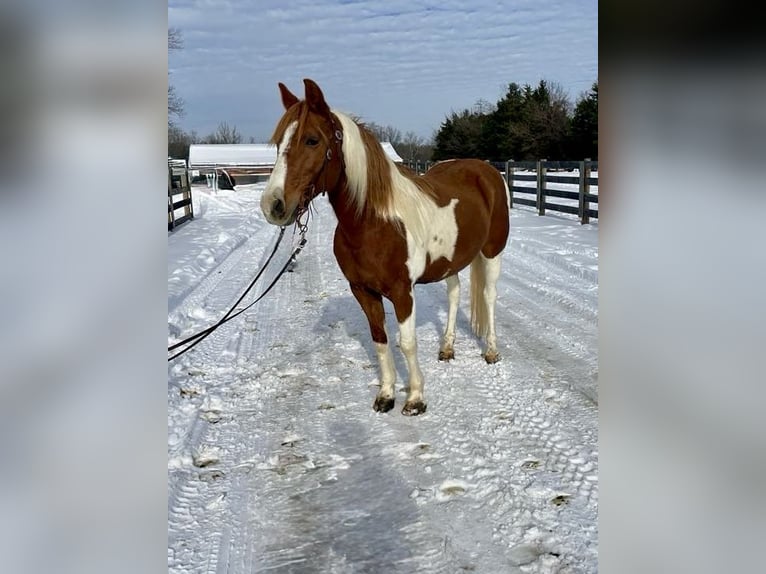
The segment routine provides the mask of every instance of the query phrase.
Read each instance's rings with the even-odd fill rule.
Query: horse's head
[[[324,190],[337,184],[342,169],[341,126],[332,113],[318,85],[310,79],[305,79],[305,100],[299,100],[284,84],[279,83],[282,101],[286,111],[278,123],[271,140],[277,147],[277,160],[261,200],[261,208],[267,220],[274,225],[290,225],[308,208],[310,201]]]

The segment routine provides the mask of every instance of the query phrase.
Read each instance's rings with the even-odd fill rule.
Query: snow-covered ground
[[[468,278],[465,272],[453,362],[438,362],[437,355],[447,309],[444,283],[416,288],[419,354],[428,406],[426,415],[402,417],[403,392],[397,398],[397,409],[382,415],[371,410],[377,384],[377,360],[366,322],[331,254],[335,217],[325,199],[318,198],[306,245],[293,272],[286,274],[264,300],[168,366],[168,563],[170,572],[453,573],[591,573],[597,571],[598,457],[597,330],[598,312],[598,224],[583,226],[567,217],[535,215],[531,207],[512,210],[511,237],[498,286],[497,330],[501,362],[488,366],[480,356],[480,344],[470,332],[467,313]],[[277,229],[265,223],[258,206],[262,185],[226,192],[194,187],[196,218],[168,235],[168,316],[170,343],[219,319],[246,287],[274,244]],[[395,350],[400,390],[407,377],[403,357]],[[280,267],[291,247],[284,241],[273,269]],[[389,334],[397,332],[390,304],[386,304]]]

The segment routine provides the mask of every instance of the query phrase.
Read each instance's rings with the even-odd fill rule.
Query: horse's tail
[[[478,336],[483,338],[487,336],[489,329],[489,322],[486,303],[485,304],[484,293],[486,282],[486,273],[484,257],[479,253],[473,260],[471,264],[470,277],[471,305],[471,326],[474,333]]]

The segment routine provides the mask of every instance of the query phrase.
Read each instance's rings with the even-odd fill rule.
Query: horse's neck
[[[343,180],[335,189],[328,192],[328,198],[338,221],[338,226],[352,232],[361,224],[361,218],[357,218],[356,209],[348,200],[345,189],[346,183],[344,177]]]
[[[338,220],[338,227],[347,233],[355,235],[368,224],[370,216],[367,209],[362,210],[361,214],[357,212],[356,208],[349,200],[347,194],[347,181],[345,175],[343,175],[334,189],[328,191],[328,198]]]

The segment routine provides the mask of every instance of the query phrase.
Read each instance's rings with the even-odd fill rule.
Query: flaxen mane
[[[403,222],[412,235],[420,240],[425,240],[427,227],[430,220],[430,211],[436,207],[435,194],[430,185],[417,175],[403,171],[390,159],[374,136],[366,127],[340,112],[334,111],[343,128],[343,152],[350,200],[359,214],[366,210],[399,226],[399,222]]]

